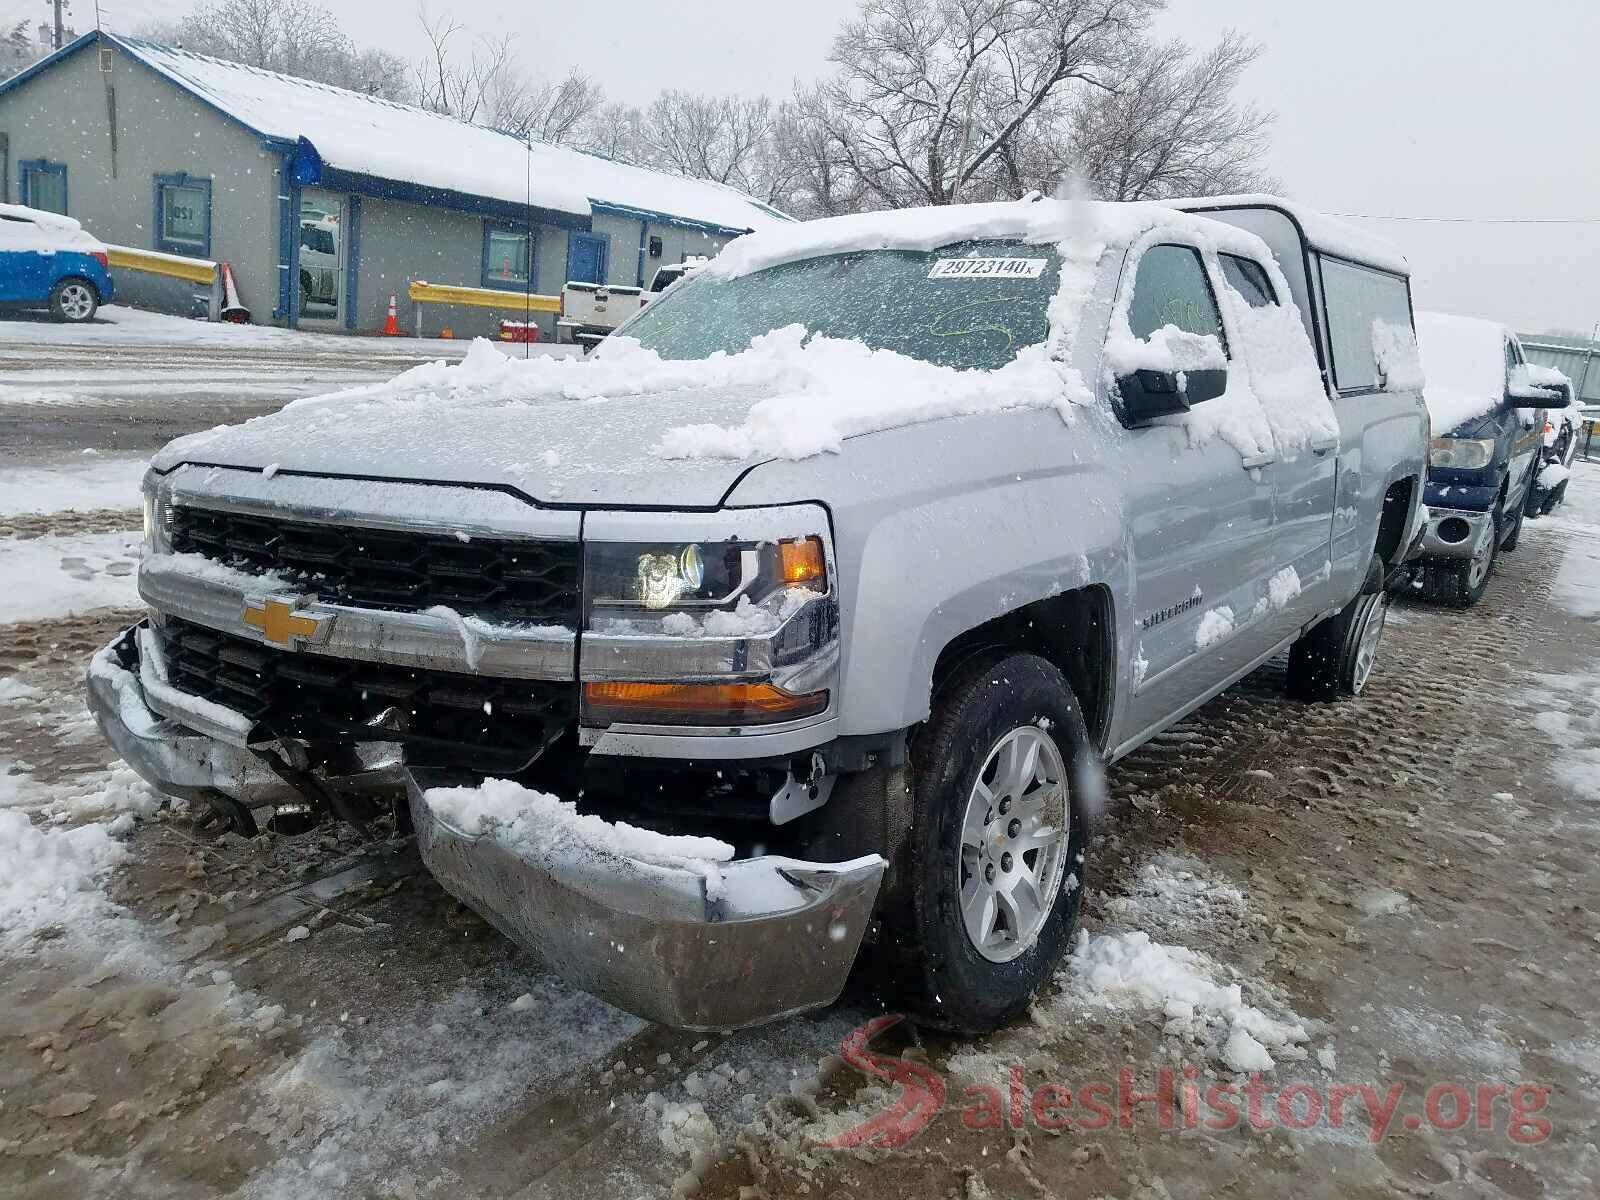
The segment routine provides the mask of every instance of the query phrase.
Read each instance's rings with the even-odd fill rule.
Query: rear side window
[[[1274,306],[1279,302],[1265,269],[1254,260],[1230,254],[1221,254],[1219,257],[1225,281],[1253,307],[1267,307]]]
[[[1147,339],[1160,328],[1171,325],[1191,334],[1215,336],[1227,353],[1227,343],[1218,307],[1198,251],[1188,246],[1164,244],[1151,247],[1141,257],[1137,270],[1128,315],[1130,330],[1138,339]]]
[[[1401,276],[1323,256],[1320,264],[1335,386],[1340,391],[1376,390],[1381,384],[1374,340],[1375,326],[1380,323],[1413,332],[1407,282]]]

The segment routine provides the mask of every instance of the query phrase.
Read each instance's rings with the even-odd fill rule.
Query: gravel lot
[[[73,919],[0,923],[0,1195],[32,1198],[270,1196],[720,1197],[1281,1196],[1594,1197],[1600,1174],[1600,999],[1594,990],[1600,951],[1600,626],[1582,604],[1600,569],[1600,469],[1580,463],[1566,508],[1529,528],[1478,607],[1465,613],[1398,605],[1367,697],[1320,707],[1283,700],[1281,663],[1267,666],[1111,771],[1112,800],[1091,859],[1085,931],[1096,936],[1137,933],[1303,1035],[1265,1072],[1259,1124],[1187,1126],[1181,1092],[1231,1081],[1203,1027],[1175,1005],[1098,986],[1079,960],[1020,1025],[973,1043],[889,1027],[872,1045],[943,1083],[940,1111],[903,1147],[836,1150],[821,1145],[884,1110],[905,1090],[840,1063],[840,1041],[881,1011],[861,994],[824,1013],[733,1036],[710,1038],[653,1028],[565,987],[432,884],[408,843],[326,830],[247,843],[164,808],[110,756],[83,711],[78,686],[87,657],[135,613],[76,600],[54,616],[0,625],[0,807],[29,812],[44,846],[121,812],[137,814],[118,862],[57,905]],[[0,473],[26,460],[69,481],[83,447],[148,450],[165,437],[283,401],[231,398],[220,379],[204,403],[181,410],[154,392],[105,403],[0,401]],[[73,513],[0,510],[0,537],[12,542],[133,529],[132,498]],[[1117,1113],[1124,1070],[1134,1091],[1154,1092],[1166,1067],[1180,1095],[1168,1122],[1152,1100]],[[1394,1103],[1380,1139],[1357,1088]],[[1096,1130],[1084,1089],[1101,1084],[1110,1125]],[[1047,1083],[1078,1099],[1034,1119]],[[279,369],[236,352],[205,370]]]

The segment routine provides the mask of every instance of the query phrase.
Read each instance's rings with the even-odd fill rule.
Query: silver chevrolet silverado
[[[292,813],[364,824],[392,811],[441,883],[575,984],[645,1017],[689,1029],[730,1029],[833,1002],[852,970],[896,1007],[948,1029],[990,1029],[1021,1011],[1069,946],[1082,893],[1101,770],[1285,650],[1290,696],[1318,702],[1363,691],[1379,645],[1390,576],[1416,544],[1428,442],[1405,262],[1384,244],[1278,199],[1241,197],[1146,206],[1025,202],[837,218],[749,236],[657,299],[584,363],[510,363],[483,346],[461,367],[427,366],[378,389],[294,404],[277,415],[177,441],[157,456],[145,484],[148,547],[138,583],[151,612],[90,663],[88,698],[105,736],[156,789],[210,807],[243,833]],[[546,837],[530,816],[516,839],[429,798],[515,780],[568,823]],[[669,852],[690,837],[732,848],[711,865]]]

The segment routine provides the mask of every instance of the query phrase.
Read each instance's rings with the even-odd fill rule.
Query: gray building
[[[365,332],[382,328],[391,295],[397,298],[402,330],[415,328],[407,289],[412,280],[554,296],[568,279],[644,287],[659,266],[714,252],[734,236],[789,218],[741,193],[714,183],[685,179],[519,138],[414,107],[143,41],[94,31],[0,84],[0,199],[68,213],[106,243],[231,263],[244,304],[258,323]],[[424,332],[449,324],[460,335],[493,332],[508,311],[428,305]],[[143,285],[123,272],[118,289],[137,298]],[[548,339],[554,332],[554,315],[535,315]]]

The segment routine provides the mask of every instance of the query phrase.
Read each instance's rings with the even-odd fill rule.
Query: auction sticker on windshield
[[[1035,279],[1041,276],[1048,261],[1042,258],[998,257],[977,257],[973,258],[945,258],[937,260],[929,271],[928,279],[1005,278]]]

